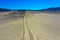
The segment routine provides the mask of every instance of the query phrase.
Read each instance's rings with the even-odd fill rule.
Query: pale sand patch
[[[20,19],[19,20],[11,22],[10,21],[7,25],[7,23],[1,26],[0,29],[0,40],[18,40],[22,39],[23,35],[23,21],[24,20]]]
[[[46,14],[48,13],[44,14],[44,13],[39,14],[35,13],[37,14],[33,14],[34,16],[29,17],[29,15],[26,16],[25,19],[26,17],[26,22],[27,26],[33,35],[33,38],[36,40],[60,40],[60,14]]]

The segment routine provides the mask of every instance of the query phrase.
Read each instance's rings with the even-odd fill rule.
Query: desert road
[[[60,14],[47,13],[33,12],[26,12],[24,17],[23,18],[9,19],[5,20],[7,19],[1,19],[0,22],[0,40],[60,40]],[[12,15],[12,17],[13,17],[13,16]],[[2,17],[1,16],[1,18],[2,18]]]

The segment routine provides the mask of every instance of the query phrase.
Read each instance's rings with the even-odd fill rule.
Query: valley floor
[[[32,14],[32,12],[31,13],[30,12],[26,12],[25,16],[24,16],[24,18],[19,18],[15,20],[8,21],[7,19],[6,22],[2,23],[3,21],[0,21],[0,40],[60,40],[60,14],[48,14],[48,13],[34,13]],[[7,22],[8,21],[8,22]],[[2,23],[2,24],[1,24]]]

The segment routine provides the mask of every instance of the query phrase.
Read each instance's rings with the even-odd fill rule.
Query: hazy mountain
[[[0,12],[4,12],[9,11],[12,9],[1,8],[0,7]]]
[[[28,9],[23,9],[17,10],[13,9],[15,10],[12,9],[0,8],[0,12],[11,11],[60,11],[60,7],[54,7],[45,9],[40,10],[42,9],[38,10]]]
[[[42,9],[41,11],[60,11],[60,7],[51,7],[53,8]]]

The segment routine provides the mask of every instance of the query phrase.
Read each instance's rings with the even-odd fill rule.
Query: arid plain
[[[19,12],[14,13],[16,12],[0,12],[0,40],[60,40],[60,15],[57,11],[57,13],[54,13],[50,12],[52,13],[44,12],[30,11],[26,11],[26,12],[22,14],[22,17],[20,13],[19,15]]]

